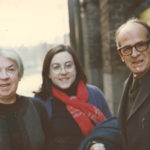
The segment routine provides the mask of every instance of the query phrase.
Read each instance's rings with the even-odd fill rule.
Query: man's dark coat
[[[80,146],[78,150],[89,150],[89,146],[90,146],[92,141],[97,141],[104,144],[105,145],[105,149],[108,150],[122,150],[122,140],[120,135],[120,131],[118,125],[118,123],[115,117],[111,117],[113,118],[107,120],[103,122],[98,124],[94,129],[83,141]]]
[[[131,74],[124,84],[124,88],[122,97],[119,111],[119,115],[118,119],[123,137],[124,144],[125,150],[150,150],[150,73],[149,73],[144,76],[144,77],[140,79],[140,88],[132,108],[128,116],[127,113],[127,108],[128,98],[127,98],[130,85],[132,81],[132,76]]]

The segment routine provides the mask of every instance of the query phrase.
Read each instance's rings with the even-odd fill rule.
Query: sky
[[[39,43],[40,42],[45,42],[52,43],[53,41],[57,39],[55,38],[69,32],[69,30],[67,0],[0,0],[0,47],[3,46],[20,46],[22,45],[26,46],[35,45]]]

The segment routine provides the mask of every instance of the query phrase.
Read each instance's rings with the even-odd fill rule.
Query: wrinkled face
[[[8,99],[14,97],[15,97],[16,92],[18,85],[19,80],[18,69],[16,63],[13,61],[11,59],[0,56],[0,99]]]
[[[70,53],[66,52],[61,52],[59,53],[54,55],[51,62],[49,70],[49,77],[53,83],[55,85],[62,89],[68,89],[72,84],[75,81],[76,77],[76,69],[73,58],[72,57]]]
[[[130,70],[136,78],[140,78],[141,77],[150,70],[150,45],[148,42],[148,46],[146,50],[141,52],[138,51],[134,48],[136,47],[132,47],[132,54],[127,56],[122,55],[118,50],[118,52],[122,60]],[[120,45],[120,47],[131,46],[132,46],[138,43],[144,41],[148,40],[147,33],[146,29],[141,25],[136,23],[130,23],[122,29],[118,36],[118,40]]]

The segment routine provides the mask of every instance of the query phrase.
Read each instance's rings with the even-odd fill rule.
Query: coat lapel
[[[150,73],[148,73],[142,80],[141,78],[140,85],[141,86],[138,94],[135,100],[135,102],[131,111],[128,117],[128,119],[136,112],[145,101],[146,99],[150,94]]]
[[[119,109],[118,120],[122,133],[124,136],[123,135],[124,139],[123,140],[127,139],[126,138],[126,133],[125,135],[126,131],[126,127],[127,115],[127,109],[128,97],[128,93],[130,85],[132,81],[132,73],[127,79],[124,84],[123,90],[123,94],[121,98],[121,101]]]
[[[126,121],[126,117],[122,117],[126,115],[124,114],[128,111],[127,110],[128,96],[129,88],[132,81],[132,75],[130,75],[129,78],[128,77],[124,84],[123,90],[122,94],[123,92],[122,98],[121,96],[121,101],[119,109],[119,121],[120,119],[122,123],[123,120],[121,119],[125,119]]]

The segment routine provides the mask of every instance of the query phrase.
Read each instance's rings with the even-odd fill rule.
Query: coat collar
[[[135,102],[131,111],[129,115],[128,114],[128,118],[125,113],[126,112],[127,112],[128,95],[130,84],[131,86],[133,76],[131,73],[125,82],[123,89],[123,94],[121,98],[121,101],[119,109],[119,116],[118,116],[120,121],[122,122],[122,121],[124,122],[127,118],[127,120],[131,118],[133,115],[140,107],[146,100],[146,99],[150,94],[150,72],[145,75],[145,76],[140,79],[139,78],[140,85],[140,89],[137,96],[135,100]],[[122,120],[125,119],[124,121]]]

